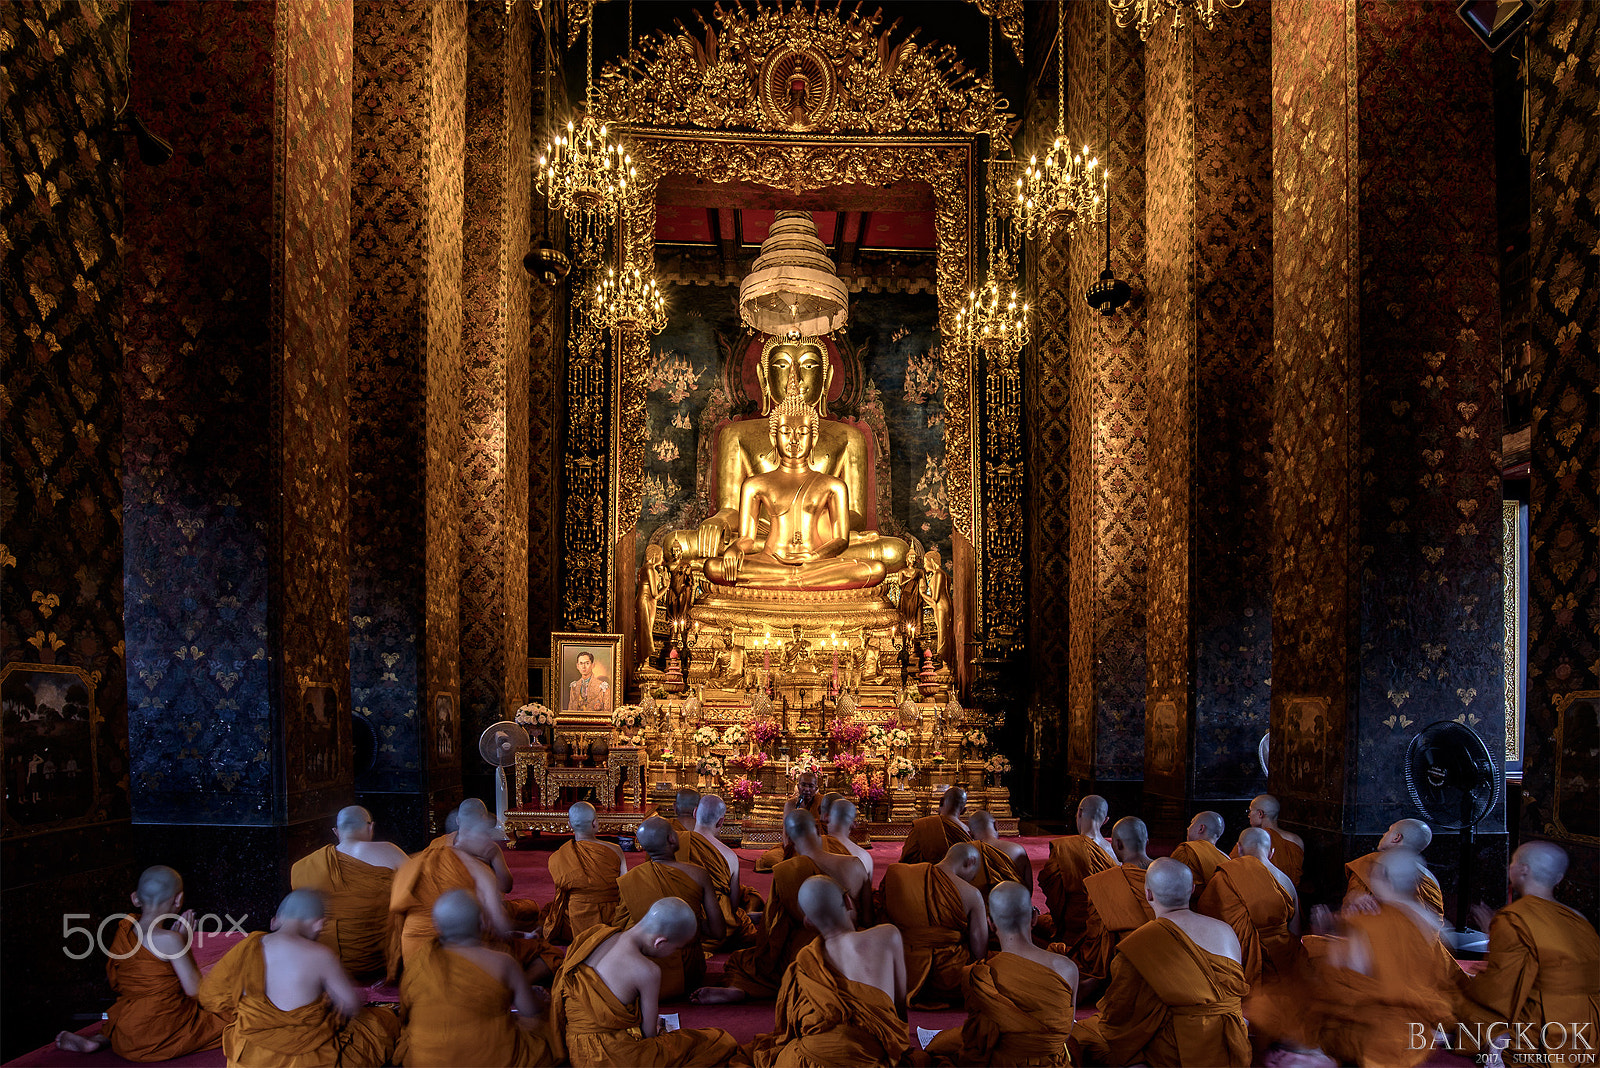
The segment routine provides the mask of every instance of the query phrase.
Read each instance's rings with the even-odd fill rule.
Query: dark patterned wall
[[[1524,765],[1524,837],[1550,837],[1570,851],[1572,864],[1560,896],[1595,920],[1598,911],[1596,881],[1600,865],[1600,804],[1594,789],[1595,704],[1575,703],[1564,717],[1556,713],[1557,703],[1573,693],[1600,691],[1600,594],[1600,475],[1600,413],[1596,409],[1600,378],[1600,195],[1600,130],[1594,119],[1600,104],[1600,6],[1560,0],[1536,14],[1530,26],[1530,100],[1533,129],[1531,254],[1533,285],[1532,319],[1535,421],[1532,428],[1528,686]]]
[[[548,634],[561,628],[557,585],[560,507],[557,500],[560,448],[560,364],[565,335],[564,309],[569,291],[563,286],[550,287],[536,281],[530,295],[528,382],[528,644],[526,654],[530,657],[549,657]],[[529,232],[543,233],[544,212],[535,209],[534,216],[539,222]]]
[[[531,205],[530,108],[530,8],[485,0],[469,3],[464,184],[461,493],[461,732],[466,742],[528,700],[528,427],[529,277],[520,262],[528,244]]]
[[[1320,835],[1372,835],[1410,810],[1399,769],[1410,737],[1429,722],[1456,718],[1479,729],[1495,754],[1504,747],[1496,726],[1502,689],[1498,447],[1501,426],[1489,56],[1447,9],[1361,2],[1331,21],[1325,5],[1285,3],[1273,7],[1275,434],[1273,652],[1273,786],[1297,821]]]
[[[355,711],[371,725],[377,740],[377,764],[356,781],[363,795],[454,795],[461,752],[458,659],[460,535],[458,462],[460,430],[463,150],[465,135],[466,10],[462,3],[417,3],[363,2],[355,4],[355,107],[353,128],[352,283],[350,340],[352,501],[351,682]],[[398,818],[414,821],[418,814],[409,808]]]

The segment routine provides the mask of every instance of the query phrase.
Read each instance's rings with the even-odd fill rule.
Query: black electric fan
[[[1460,837],[1455,931],[1466,932],[1476,826],[1488,816],[1501,795],[1504,771],[1497,767],[1483,739],[1466,724],[1456,721],[1441,721],[1427,725],[1410,740],[1405,757],[1404,775],[1411,799],[1433,828],[1457,831]]]

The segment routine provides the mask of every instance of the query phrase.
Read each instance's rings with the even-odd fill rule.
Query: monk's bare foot
[[[63,1030],[56,1035],[55,1042],[56,1047],[63,1050],[80,1053],[88,1053],[93,1052],[101,1048],[107,1043],[106,1039],[98,1035],[93,1037],[81,1035],[75,1032]]]
[[[697,989],[691,996],[690,1001],[697,1004],[723,1004],[738,1003],[744,1001],[747,993],[739,987],[716,987],[706,986]]]

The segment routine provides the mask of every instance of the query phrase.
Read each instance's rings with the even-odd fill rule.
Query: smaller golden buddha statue
[[[768,418],[769,435],[778,457],[776,469],[754,472],[744,479],[738,497],[737,534],[722,555],[705,560],[705,575],[713,584],[761,589],[812,590],[860,589],[880,585],[886,576],[879,536],[852,531],[849,493],[843,480],[811,466],[812,453],[818,438],[820,421],[815,409],[804,401],[797,382],[792,380],[786,396]]]

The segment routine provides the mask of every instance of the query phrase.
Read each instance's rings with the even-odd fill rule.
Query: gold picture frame
[[[1545,832],[1553,837],[1588,845],[1600,845],[1600,836],[1570,830],[1562,820],[1563,785],[1569,773],[1581,771],[1584,776],[1593,776],[1593,761],[1582,757],[1582,768],[1571,767],[1567,759],[1568,747],[1574,740],[1569,729],[1569,714],[1575,705],[1586,705],[1592,709],[1600,702],[1600,690],[1571,691],[1554,699],[1555,719],[1554,745],[1555,761],[1555,774],[1552,786],[1551,817]]]
[[[618,691],[623,684],[622,634],[570,632],[551,633],[551,666],[547,674],[546,705],[555,713],[558,727],[589,727],[610,731],[613,712],[621,702]],[[584,672],[581,661],[587,655],[590,669]]]

